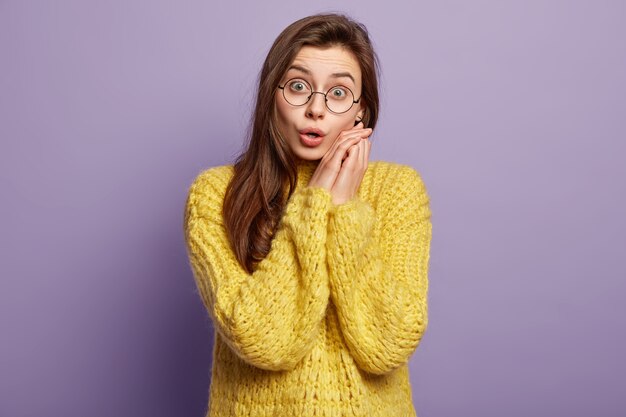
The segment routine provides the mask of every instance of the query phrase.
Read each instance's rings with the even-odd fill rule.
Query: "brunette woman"
[[[261,69],[248,146],[233,164],[207,168],[191,184],[185,210],[184,228],[189,258],[199,293],[214,325],[213,365],[207,416],[415,416],[407,362],[426,331],[429,250],[431,237],[429,198],[419,173],[410,166],[384,161],[369,162],[370,137],[376,125],[379,107],[377,58],[365,27],[342,14],[321,14],[304,18],[289,25],[275,40]]]

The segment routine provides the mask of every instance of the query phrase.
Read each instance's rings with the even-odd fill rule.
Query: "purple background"
[[[0,257],[0,417],[53,416],[204,416],[210,379],[212,328],[195,287],[183,245],[182,212],[188,185],[203,168],[230,163],[243,142],[257,72],[274,38],[292,21],[315,12],[344,10],[368,26],[382,62],[382,115],[373,139],[371,159],[408,163],[420,172],[430,193],[434,236],[431,249],[429,330],[410,361],[415,407],[420,417],[617,416],[626,413],[626,325],[626,270],[623,259],[626,252],[626,1],[444,1],[430,2],[318,1],[313,4],[289,1],[237,2],[119,0],[115,1],[0,1]]]

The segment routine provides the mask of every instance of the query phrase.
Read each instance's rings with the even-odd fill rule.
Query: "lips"
[[[305,135],[308,133],[314,133],[318,135],[316,136],[324,136],[324,132],[323,132],[320,130],[313,127],[308,127],[305,129],[303,129],[299,131],[301,134]]]
[[[304,128],[306,129],[299,130],[300,136],[301,141],[304,146],[311,147],[316,147],[322,143],[325,135],[321,130],[314,128]]]

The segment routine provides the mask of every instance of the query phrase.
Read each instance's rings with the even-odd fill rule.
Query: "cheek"
[[[346,130],[353,129],[356,121],[356,116],[354,115],[348,115],[343,118],[342,117],[340,128],[341,131]]]
[[[278,118],[283,122],[288,121],[292,116],[292,110],[288,104],[282,98],[282,97],[277,94],[275,97],[275,107],[277,114]]]

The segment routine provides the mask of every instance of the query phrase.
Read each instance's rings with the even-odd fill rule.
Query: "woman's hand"
[[[372,132],[372,128],[363,128],[363,123],[359,122],[354,128],[341,132],[331,147],[323,157],[309,182],[308,187],[316,186],[325,188],[333,195],[333,204],[341,204],[350,200],[355,196],[367,168],[371,143],[368,139]]]
[[[352,146],[348,149],[348,154],[343,163],[341,169],[331,190],[334,205],[337,205],[345,203],[353,199],[357,192],[368,166],[369,155],[371,146],[371,141],[367,138],[363,138],[356,144]]]

